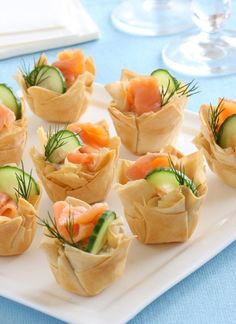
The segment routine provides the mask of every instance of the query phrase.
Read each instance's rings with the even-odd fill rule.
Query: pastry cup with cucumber
[[[194,139],[194,143],[198,148],[202,150],[210,168],[221,180],[232,187],[236,188],[236,101],[225,99],[219,99],[218,106],[206,105],[202,105],[200,109],[201,131]]]
[[[24,171],[24,168],[19,168],[12,165],[7,165],[3,166],[0,166],[0,242],[0,256],[9,256],[22,254],[26,250],[28,249],[31,244],[35,234],[37,218],[37,209],[41,193],[39,185],[32,176],[33,175]]]
[[[152,72],[150,76],[141,76],[133,72],[127,70],[123,70],[121,76],[121,80],[117,82],[106,85],[106,89],[112,97],[112,101],[108,109],[117,132],[126,148],[135,154],[140,155],[150,152],[154,152],[158,151],[166,145],[170,144],[174,144],[177,139],[183,121],[184,109],[187,103],[189,97],[197,92],[197,87],[193,81],[187,84],[177,81],[167,70],[159,69]]]
[[[78,121],[82,114],[86,111],[92,89],[95,76],[95,66],[91,56],[86,59],[82,51],[79,49],[75,50],[67,50],[59,53],[57,61],[50,65],[45,55],[41,55],[37,62],[34,65],[33,70],[25,66],[21,68],[15,77],[32,112],[41,118],[47,121],[52,122],[64,123]]]
[[[80,200],[71,197],[67,197],[65,201],[58,201],[53,205],[54,215],[44,219],[40,222],[45,228],[44,235],[41,244],[42,249],[46,252],[50,267],[58,284],[65,289],[76,294],[84,296],[92,296],[96,295],[109,286],[123,274],[131,241],[131,238],[125,234],[122,221],[117,217],[115,212],[110,210],[106,203],[98,203],[90,205]]]
[[[118,167],[118,183],[115,188],[122,203],[126,219],[132,232],[142,243],[147,244],[181,242],[188,240],[194,231],[197,225],[200,212],[200,208],[207,192],[207,188],[203,156],[200,151],[184,156],[172,147],[168,146],[159,153],[149,153],[143,156],[136,161],[120,160]]]
[[[120,141],[119,137],[110,137],[107,123],[104,120],[96,123],[76,123],[68,125],[66,129],[52,130],[47,133],[41,127],[38,131],[39,138],[42,148],[40,152],[35,147],[31,149],[30,153],[38,174],[49,197],[53,202],[64,200],[68,195],[85,201],[88,203],[92,203],[104,200],[109,192],[112,183],[120,145]]]
[[[0,86],[0,165],[12,163],[19,165],[22,157],[26,141],[27,135],[27,129],[28,123],[24,113],[25,109],[24,105],[24,101],[17,98],[12,89],[5,84],[1,83]]]

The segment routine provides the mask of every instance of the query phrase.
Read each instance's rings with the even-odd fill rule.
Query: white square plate
[[[236,223],[235,190],[225,185],[212,173],[207,168],[209,191],[203,207],[198,227],[189,241],[185,243],[145,246],[134,239],[131,246],[124,275],[110,287],[96,297],[80,297],[65,291],[57,285],[50,271],[45,255],[38,247],[41,235],[41,229],[39,228],[31,248],[19,257],[0,257],[0,294],[6,297],[36,309],[70,323],[119,323],[126,322],[164,292],[194,271],[218,253],[236,239]],[[110,98],[101,85],[96,85],[94,91],[93,98],[89,108],[83,117],[81,121],[96,121],[104,118],[109,122],[112,134],[116,134],[106,109],[108,105]],[[186,111],[182,133],[176,146],[186,154],[196,150],[190,141],[199,130],[199,122],[197,114]],[[26,171],[33,167],[27,150],[33,145],[38,145],[36,134],[37,127],[42,125],[48,128],[48,123],[44,122],[28,111],[29,123],[29,135],[24,157]],[[122,207],[116,194],[112,189],[107,200],[111,209],[115,210],[118,215],[123,215]],[[44,193],[40,206],[40,216],[45,217],[47,212],[51,207],[51,203]],[[121,147],[121,157],[134,159],[134,156]]]

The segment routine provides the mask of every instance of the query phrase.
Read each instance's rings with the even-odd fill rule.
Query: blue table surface
[[[173,323],[177,324],[192,323],[208,323],[216,324],[225,323],[230,324],[236,323],[236,243],[234,242],[222,252],[194,273],[161,296],[133,318],[129,323],[133,324],[142,323]],[[125,67],[143,74],[148,74],[153,70],[159,67],[165,67],[161,59],[161,50],[164,44],[177,36],[161,37],[137,37],[120,32],[113,27],[110,20],[110,13],[112,9],[120,1],[104,0],[83,0],[82,2],[89,12],[101,30],[101,36],[99,40],[79,45],[86,54],[92,54],[96,64],[97,70],[96,82],[107,83],[119,79],[121,69]],[[216,103],[218,96],[236,99],[236,75],[222,77],[210,78],[195,78],[199,85],[201,92],[190,99],[188,109],[197,112],[201,103],[208,102]],[[0,296],[0,323],[39,323],[58,324],[62,322],[39,312],[4,298]],[[31,63],[38,53],[0,61],[0,82],[5,82],[17,90],[17,86],[12,77],[23,58],[26,63]],[[227,23],[228,27],[236,30],[236,4],[234,1],[231,19]],[[58,49],[46,51],[50,62],[56,59]],[[175,73],[177,79],[189,81],[193,78]]]

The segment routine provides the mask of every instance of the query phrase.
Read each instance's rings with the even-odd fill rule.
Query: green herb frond
[[[48,65],[48,69],[46,65],[39,65],[34,59],[34,66],[33,70],[30,66],[30,64],[26,65],[26,64],[23,60],[22,62],[20,70],[27,86],[27,87],[36,86],[40,86],[40,84],[44,82],[48,77],[46,75],[48,71],[49,66]],[[44,69],[41,68],[43,67]]]
[[[50,127],[47,133],[47,142],[45,146],[44,145],[45,152],[45,156],[46,160],[49,160],[54,151],[55,151],[66,144],[67,144],[67,141],[66,140],[74,136],[74,133],[72,136],[72,134],[68,136],[64,137],[63,130],[65,130],[65,128],[58,129],[60,128],[57,126],[54,127],[54,130],[50,125]]]
[[[71,212],[69,212],[69,217],[67,221],[65,226],[69,236],[70,240],[66,240],[59,232],[57,225],[54,218],[53,218],[49,212],[48,213],[48,219],[44,219],[38,218],[39,219],[38,224],[46,228],[48,232],[48,234],[44,234],[48,237],[50,238],[54,238],[58,239],[64,246],[66,244],[83,250],[87,250],[86,249],[85,245],[79,242],[75,243],[73,239],[74,225],[74,219],[71,214]]]
[[[14,188],[14,189],[16,193],[16,198],[18,202],[19,197],[24,198],[22,199],[28,200],[29,198],[32,187],[32,168],[29,175],[29,177],[26,177],[25,174],[24,165],[22,160],[21,162],[22,174],[15,173],[17,182],[17,188]]]
[[[168,84],[165,90],[162,86],[161,93],[162,102],[161,105],[163,106],[167,104],[176,93],[179,97],[183,96],[189,97],[196,94],[200,92],[199,90],[198,92],[198,84],[193,80],[186,84],[182,84],[181,82],[176,81],[176,88],[170,91],[170,80],[168,80]]]
[[[223,97],[219,102],[216,108],[213,107],[211,103],[208,112],[208,122],[213,134],[215,141],[217,141],[217,132],[219,121],[219,117],[222,112],[223,112],[224,108],[221,106],[224,99]]]
[[[197,188],[192,180],[187,177],[185,173],[185,169],[183,165],[182,166],[181,164],[179,169],[176,169],[174,164],[170,156],[170,154],[168,158],[168,159],[170,167],[175,176],[176,179],[180,186],[185,186],[189,188],[193,193],[196,197],[198,192],[197,189]]]

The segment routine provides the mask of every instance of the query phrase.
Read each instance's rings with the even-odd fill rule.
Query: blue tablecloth
[[[236,243],[233,243],[217,256],[193,274],[160,297],[130,321],[130,324],[144,323],[177,324],[191,323],[226,324],[236,323]],[[82,2],[98,25],[101,31],[101,38],[97,41],[87,43],[80,46],[87,54],[91,53],[96,63],[97,69],[96,82],[105,83],[119,79],[121,68],[126,67],[137,72],[147,74],[158,67],[164,67],[161,57],[161,48],[167,41],[171,41],[176,36],[164,37],[137,37],[119,32],[112,26],[109,15],[112,9],[119,1],[103,0],[98,1],[92,0],[83,0]],[[197,111],[202,102],[217,102],[217,96],[236,99],[236,75],[226,77],[212,78],[195,78],[202,92],[191,99],[187,109]],[[0,323],[25,323],[63,323],[53,318],[4,298],[0,297]],[[23,58],[26,63],[32,62],[32,58],[38,56],[37,54],[0,61],[0,82],[5,82],[17,90],[16,84],[12,77]],[[233,18],[227,23],[236,30],[236,5],[233,4]],[[50,61],[54,61],[58,50],[52,50],[47,52]],[[192,78],[174,73],[177,78],[188,81]]]

